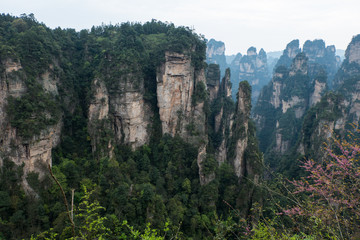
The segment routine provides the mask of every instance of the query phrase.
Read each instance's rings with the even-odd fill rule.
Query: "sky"
[[[252,46],[256,47],[258,51],[262,48],[267,52],[272,51],[282,51],[291,40],[299,38],[301,46],[306,40],[323,39],[327,45],[335,45],[337,49],[345,50],[354,35],[360,34],[360,0],[221,0],[128,0],[0,0],[0,12],[18,16],[24,13],[28,14],[33,13],[38,21],[44,23],[51,28],[73,28],[77,30],[86,29],[103,24],[114,24],[124,22],[145,22],[154,19],[171,22],[178,26],[187,26],[194,29],[196,33],[204,35],[207,40],[213,38],[218,41],[224,41],[226,49],[225,54],[229,55],[239,53],[246,54],[247,49]]]

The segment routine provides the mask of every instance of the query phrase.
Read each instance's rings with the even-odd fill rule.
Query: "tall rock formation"
[[[296,160],[302,157],[312,158],[316,160],[320,160],[327,155],[323,151],[323,143],[328,141],[334,132],[343,134],[349,123],[359,122],[358,90],[357,80],[360,76],[358,60],[356,56],[358,51],[357,44],[360,38],[356,36],[349,45],[347,56],[338,72],[333,74],[338,64],[335,55],[335,50],[333,46],[325,47],[325,43],[321,40],[308,41],[304,44],[303,53],[297,55],[289,72],[285,67],[278,67],[271,83],[263,90],[261,99],[255,109],[255,117],[259,132],[260,146],[262,150],[266,152],[265,157],[266,161],[273,167],[292,177],[296,176],[299,169]],[[327,78],[334,78],[334,92],[327,92]]]
[[[220,69],[218,64],[209,64],[206,73],[206,78],[207,86],[209,97],[209,101],[211,102],[216,98],[219,91],[220,73]]]
[[[327,76],[327,81],[330,88],[335,75],[341,63],[339,57],[335,55],[336,50],[334,45],[326,46],[324,41],[320,39],[313,40],[313,41],[308,40],[304,43],[302,51],[299,45],[299,40],[296,39],[287,44],[286,48],[277,63],[275,69],[280,66],[290,67],[292,61],[298,53],[302,52],[308,57],[309,71],[316,75],[320,71],[325,71]]]
[[[298,138],[304,116],[308,109],[318,103],[327,90],[339,66],[338,58],[335,55],[335,46],[330,46],[326,47],[323,40],[306,41],[301,52],[298,40],[294,40],[287,45],[277,64],[272,81],[268,86],[264,87],[254,110],[254,116],[257,126],[261,149],[265,153],[265,159],[273,166],[279,165],[276,159],[280,159],[284,155],[289,154],[290,149],[294,148]]]
[[[206,56],[206,61],[209,65],[211,63],[218,64],[220,67],[221,75],[222,77],[225,73],[225,69],[227,68],[227,64],[225,54],[225,44],[221,41],[217,41],[214,39],[209,39],[211,40],[207,43]]]
[[[267,160],[274,166],[277,164],[275,158],[284,154],[292,148],[296,142],[301,127],[301,123],[305,113],[309,107],[319,101],[321,96],[326,89],[326,77],[320,74],[310,78],[308,58],[303,53],[299,53],[294,59],[290,69],[282,66],[277,68],[275,72],[272,80],[268,86],[264,87],[254,111],[254,118],[257,125],[258,132],[258,136],[260,140],[260,147],[262,151],[266,153]]]
[[[333,132],[344,134],[350,123],[358,124],[360,119],[360,94],[359,96],[360,86],[359,82],[360,78],[360,35],[358,35],[353,37],[347,48],[344,62],[336,74],[334,79],[335,87],[334,92],[328,93],[322,97],[319,103],[309,110],[303,124],[302,133],[297,150],[303,154],[318,157],[320,156],[316,149],[314,149],[314,145],[317,143],[327,142],[327,138],[331,137]]]
[[[253,172],[253,169],[257,168],[257,171],[260,171],[260,166],[262,160],[260,155],[256,158],[250,159],[246,157],[246,151],[249,151],[248,146],[251,145],[257,145],[255,138],[255,132],[253,128],[249,128],[250,121],[251,101],[251,87],[247,81],[243,81],[239,85],[236,104],[231,98],[232,84],[230,80],[230,71],[228,68],[220,85],[218,96],[212,103],[212,113],[210,117],[210,121],[212,124],[212,134],[210,134],[211,143],[215,149],[215,157],[219,165],[226,163],[230,163],[233,165],[235,173],[240,182],[249,172]]]
[[[360,119],[360,81],[360,35],[358,35],[353,37],[346,51],[346,58],[337,73],[334,80],[335,86],[334,92],[326,94],[321,100],[321,102],[308,112],[308,119],[304,119],[304,126],[301,144],[300,144],[299,149],[305,149],[303,153],[307,153],[311,151],[306,151],[306,144],[307,142],[309,147],[317,138],[317,141],[324,141],[327,139],[321,136],[331,137],[333,131],[340,133],[344,133],[345,130],[349,128],[349,124],[352,123],[358,124]],[[317,130],[309,132],[309,128]],[[309,140],[306,142],[305,139]]]
[[[236,204],[242,209],[240,214],[246,215],[247,213],[245,209],[251,207],[253,203],[252,198],[257,192],[256,188],[253,184],[259,182],[262,175],[262,155],[259,150],[257,140],[255,134],[255,128],[254,124],[250,118],[251,104],[251,85],[246,81],[240,82],[238,89],[237,100],[235,104],[231,96],[232,90],[232,84],[230,80],[230,69],[227,69],[219,87],[219,92],[216,99],[211,102],[211,113],[208,118],[209,146],[208,156],[213,156],[219,166],[219,169],[226,169],[226,166],[231,166],[233,172],[237,179],[237,184],[241,190]],[[225,187],[225,191],[232,189],[233,192],[239,190],[230,185]]]
[[[341,63],[339,59],[335,54],[336,53],[336,49],[334,45],[326,46],[324,41],[320,39],[321,40],[316,40],[312,41],[308,40],[304,43],[303,47],[303,51],[309,59],[309,63],[312,64],[312,68],[316,71],[321,68],[324,70],[327,75],[327,81],[330,88],[332,87],[332,82],[336,73],[339,68]]]
[[[252,102],[255,103],[258,97],[263,86],[269,82],[270,78],[268,72],[267,59],[266,52],[262,49],[260,50],[258,55],[256,48],[250,47],[247,52],[247,55],[242,56],[241,54],[238,54],[232,62],[231,65],[231,73],[232,71],[231,80],[236,87],[240,82],[245,80],[249,82],[252,87]],[[236,96],[236,89],[233,89],[233,96]]]
[[[100,144],[102,148],[109,149],[103,153],[112,155],[112,151],[115,144],[122,144],[127,145],[134,149],[148,143],[149,137],[148,128],[152,114],[149,104],[144,99],[144,79],[130,74],[122,76],[107,87],[104,79],[98,78],[94,79],[92,86],[94,97],[89,106],[89,118],[88,127],[92,142],[93,153],[100,149]],[[98,130],[103,128],[103,132]]]
[[[215,157],[218,163],[221,164],[227,161],[228,157],[228,150],[227,148],[232,127],[233,123],[234,111],[234,103],[231,97],[232,85],[230,81],[230,71],[228,68],[220,84],[219,89],[218,97],[213,101],[212,108],[212,115],[210,116],[211,120],[209,121],[213,123],[212,130],[213,128],[213,132],[210,137],[214,146],[216,149],[215,153]]]
[[[276,65],[275,69],[280,66],[290,67],[292,63],[292,61],[295,57],[297,54],[301,52],[301,50],[299,47],[299,41],[300,40],[296,39],[287,44],[287,45],[285,49],[279,59]]]
[[[241,82],[239,85],[239,90],[237,95],[237,99],[233,130],[233,135],[232,137],[235,141],[235,150],[233,162],[235,170],[236,175],[239,177],[244,177],[246,168],[245,151],[247,149],[249,137],[249,122],[251,107],[251,88],[248,82]]]
[[[163,134],[169,134],[174,137],[176,133],[185,138],[191,135],[185,128],[190,124],[195,124],[198,131],[203,135],[205,131],[204,125],[205,118],[203,117],[201,122],[195,122],[195,118],[199,117],[199,115],[204,115],[202,108],[204,106],[197,106],[206,99],[206,85],[204,71],[195,73],[194,69],[191,65],[191,59],[183,54],[179,54],[167,52],[165,56],[167,61],[161,66],[157,76],[157,95],[158,105]],[[196,92],[195,88],[198,88]]]
[[[3,70],[0,74],[0,129],[2,133],[0,137],[0,167],[5,157],[20,166],[24,164],[23,186],[26,191],[32,192],[26,180],[28,172],[37,172],[41,179],[47,170],[47,165],[52,165],[52,148],[59,144],[62,122],[59,114],[52,111],[57,109],[58,107],[51,105],[54,103],[52,95],[57,95],[57,84],[59,84],[59,80],[54,73],[54,64],[51,65],[34,79],[36,86],[36,91],[30,84],[30,80],[24,67],[19,61],[12,58],[4,58],[0,63]],[[44,104],[49,103],[50,107],[45,105],[39,108],[36,104]],[[38,94],[33,98],[32,94]],[[54,108],[56,109],[48,109],[48,107]],[[20,107],[22,112],[18,112]]]

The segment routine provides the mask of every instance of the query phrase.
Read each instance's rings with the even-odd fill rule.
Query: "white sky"
[[[262,47],[266,52],[283,50],[288,42],[294,39],[299,39],[301,46],[306,40],[323,39],[327,45],[335,45],[337,49],[345,49],[353,36],[360,33],[360,0],[215,0],[111,0],[0,0],[0,12],[18,16],[23,13],[34,13],[37,20],[52,28],[59,26],[63,28],[88,29],[92,26],[110,23],[114,24],[128,21],[133,22],[145,22],[154,19],[171,22],[178,26],[182,25],[194,28],[197,33],[202,34],[208,39],[212,38],[225,42],[227,56],[238,52],[245,53],[250,46],[256,47],[259,51]]]

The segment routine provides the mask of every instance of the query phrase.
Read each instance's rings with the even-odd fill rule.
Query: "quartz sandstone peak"
[[[358,35],[353,37],[352,41],[351,41],[346,50],[345,56],[347,60],[348,58],[349,63],[356,62],[354,63],[360,64],[360,34]]]
[[[0,63],[4,66],[5,70],[0,76],[0,128],[2,133],[0,137],[0,165],[2,165],[4,157],[8,157],[12,161],[19,166],[24,164],[24,169],[23,184],[25,191],[31,193],[33,192],[26,180],[26,177],[29,172],[37,172],[41,179],[44,175],[44,167],[46,168],[47,164],[52,165],[52,148],[56,146],[60,141],[60,136],[62,124],[61,118],[57,123],[42,130],[39,135],[31,137],[30,139],[24,139],[18,135],[17,131],[9,122],[5,109],[7,105],[7,98],[11,96],[12,97],[19,98],[28,91],[25,82],[27,77],[20,62],[16,61],[13,59],[7,59]],[[37,80],[42,85],[45,90],[56,95],[57,93],[57,86],[59,79],[52,76],[49,72],[54,66],[50,65],[48,70],[39,76]]]
[[[248,129],[251,107],[251,87],[248,82],[244,81],[239,84],[239,87],[236,107],[235,118],[236,125],[235,126],[234,132],[240,134],[236,140],[235,149],[235,156],[233,162],[236,175],[240,178],[244,176],[245,168],[246,168],[244,156],[247,147],[248,141]]]
[[[165,56],[166,60],[165,62],[160,68],[157,75],[157,95],[158,105],[163,134],[167,133],[173,136],[182,129],[186,128],[184,122],[190,118],[192,105],[192,97],[194,90],[194,70],[192,66],[190,57],[183,54],[166,52]]]

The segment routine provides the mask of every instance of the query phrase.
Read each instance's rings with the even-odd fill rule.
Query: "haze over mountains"
[[[299,40],[295,39],[288,43],[281,52],[266,53],[262,48],[249,47],[247,52],[230,57],[225,55],[225,43],[214,40],[207,41],[189,28],[154,20],[144,23],[124,23],[117,25],[104,25],[77,32],[73,29],[51,29],[31,15],[15,16],[0,14],[0,131],[0,226],[0,239],[46,238],[50,234],[53,239],[86,238],[90,239],[135,238],[141,234],[148,237],[190,239],[257,239],[261,236],[313,237],[331,236],[351,239],[356,233],[359,225],[352,212],[359,203],[355,196],[358,192],[345,193],[354,199],[335,202],[344,220],[337,223],[332,214],[326,215],[297,215],[306,222],[292,220],[283,210],[290,207],[301,208],[297,201],[289,200],[292,195],[272,194],[283,189],[283,181],[267,173],[299,180],[305,174],[299,163],[300,159],[311,158],[317,163],[325,163],[329,156],[321,145],[326,142],[335,155],[340,150],[330,143],[335,135],[345,139],[349,129],[355,136],[357,130],[349,127],[351,123],[358,124],[360,119],[360,35],[354,36],[348,45],[343,62],[334,45],[327,46],[324,40],[306,40],[301,47]],[[63,201],[71,197],[74,188],[74,221]],[[306,202],[309,193],[301,196],[313,212],[314,202]],[[314,222],[327,222],[326,229],[319,229]],[[280,218],[285,224],[270,223]],[[351,161],[337,161],[348,167]],[[356,160],[359,148],[352,149]],[[320,206],[328,206],[326,201],[321,201]],[[336,165],[336,160],[327,167]]]
[[[267,53],[262,49],[260,48],[259,57],[255,47],[250,47],[247,52],[248,53],[243,55],[240,53],[229,56],[225,55],[225,43],[211,39],[207,43],[207,62],[219,64],[222,74],[224,74],[227,67],[229,67],[231,71],[231,83],[238,84],[241,80],[245,80],[249,81],[253,89],[252,98],[253,103],[256,102],[262,88],[264,86],[269,82],[272,74],[278,65],[284,65],[288,67],[294,57],[294,54],[301,50],[299,47],[299,40],[292,41],[284,51],[288,51],[292,43],[294,46],[294,52],[288,52],[289,56],[283,55],[283,51],[278,51]],[[321,51],[331,51],[330,49],[326,50],[323,40],[316,40],[312,41],[306,41],[303,46],[307,55],[322,54]],[[344,59],[345,50],[337,50],[334,45],[335,54],[340,54],[337,65]],[[337,71],[335,67],[330,78],[333,78],[333,74]],[[320,56],[312,56],[313,60]],[[236,91],[231,95],[235,98]],[[312,51],[318,51],[313,53],[309,53]]]

